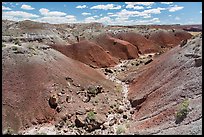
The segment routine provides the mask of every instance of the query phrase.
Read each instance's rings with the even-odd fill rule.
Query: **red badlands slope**
[[[159,45],[160,47],[165,48],[171,48],[177,46],[179,43],[180,45],[181,40],[183,40],[191,38],[192,35],[184,31],[174,31],[176,32],[171,31],[159,30],[160,31],[156,31],[151,34],[150,33],[149,40],[150,40],[154,42],[154,43]]]
[[[152,53],[159,52],[161,50],[159,46],[154,43],[150,40],[146,38],[140,34],[132,32],[127,32],[129,33],[120,33],[117,35],[115,36],[118,38],[122,40],[130,42],[132,44],[139,50],[140,54]]]
[[[202,124],[200,124],[202,117],[202,113],[201,109],[202,103],[202,41],[202,35],[201,35],[189,40],[187,44],[183,47],[177,46],[163,54],[149,64],[142,68],[135,74],[130,74],[128,79],[133,79],[129,89],[129,98],[132,104],[136,109],[134,116],[135,122],[131,125],[133,131],[137,131],[141,133],[147,134],[151,133],[166,134],[200,134],[202,131]],[[185,98],[189,100],[189,111],[187,117],[179,124],[175,124],[175,113],[179,110],[179,106]]]
[[[97,36],[94,41],[96,43],[101,46],[104,50],[108,51],[112,56],[118,59],[131,59],[138,58],[138,50],[135,46],[130,43],[126,41],[121,40],[116,38],[114,38],[107,34],[100,34],[102,35]]]
[[[92,42],[85,40],[84,40],[77,43],[70,45],[52,45],[53,48],[59,51],[65,55],[71,58],[82,62],[88,65],[94,66],[97,67],[109,67],[115,65],[116,65],[116,60],[114,60],[112,56],[106,52],[103,48],[96,44]]]
[[[33,51],[29,53],[25,52],[16,54],[10,47],[5,47],[2,51],[2,105],[2,109],[3,129],[10,127],[15,131],[17,131],[21,128],[31,126],[33,122],[33,124],[47,122],[54,119],[57,115],[56,110],[50,108],[48,101],[51,93],[60,92],[64,89],[68,94],[71,86],[67,82],[66,77],[72,79],[74,84],[83,87],[87,87],[90,85],[97,85],[99,84],[103,86],[103,88],[110,89],[114,89],[113,83],[105,79],[103,75],[97,71],[78,61],[69,58],[59,52],[52,49],[42,50],[36,50],[37,55],[33,55]],[[79,105],[83,106],[84,104],[79,98],[75,97],[76,92],[73,88],[71,93],[74,98],[75,103],[67,106],[69,111],[69,112],[78,110]],[[25,48],[22,46],[17,48],[23,50]]]

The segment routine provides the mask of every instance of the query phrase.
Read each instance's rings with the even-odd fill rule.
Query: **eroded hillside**
[[[3,134],[10,132],[17,134],[72,134],[76,135],[87,134],[198,134],[202,134],[202,114],[201,110],[202,90],[202,32],[194,37],[188,32],[174,26],[105,26],[99,23],[79,24],[55,24],[41,23],[30,21],[12,22],[14,21],[2,20],[2,58],[2,116]],[[184,104],[184,108],[180,107]]]

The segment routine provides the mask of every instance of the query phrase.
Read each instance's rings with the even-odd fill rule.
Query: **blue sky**
[[[46,22],[54,24],[65,23],[79,23],[100,22],[107,25],[131,25],[162,24],[202,24],[202,2],[141,2],[2,2],[2,19],[7,19],[17,21],[21,21],[27,19],[40,22]]]

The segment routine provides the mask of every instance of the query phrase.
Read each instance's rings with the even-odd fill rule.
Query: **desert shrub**
[[[6,45],[4,44],[2,44],[2,47],[6,47]]]
[[[89,86],[88,89],[87,93],[95,95],[97,94],[97,90],[95,86]]]
[[[15,39],[14,42],[15,45],[17,45],[21,46],[20,41],[17,39]]]
[[[13,135],[14,133],[13,129],[10,127],[9,126],[3,134],[8,135]]]
[[[91,120],[95,120],[95,113],[92,111],[91,111],[87,113],[87,119],[91,121]]]
[[[40,132],[36,133],[36,135],[47,135],[47,133],[43,132],[38,133]]]
[[[117,84],[115,88],[115,91],[118,92],[122,92],[122,86],[118,84]]]
[[[29,44],[28,49],[36,51],[35,50],[35,49],[31,44],[30,46]]]
[[[179,108],[177,112],[176,113],[176,117],[175,115],[176,119],[176,123],[179,123],[184,120],[184,117],[185,119],[187,115],[189,110],[188,111],[189,101],[190,100],[186,99],[179,105]]]
[[[125,128],[122,126],[118,126],[116,130],[116,134],[118,135],[124,133],[125,133]]]

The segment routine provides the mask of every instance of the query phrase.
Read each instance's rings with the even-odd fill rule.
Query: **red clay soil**
[[[135,46],[130,43],[126,41],[121,40],[116,38],[114,38],[107,34],[102,34],[98,36],[97,36],[94,41],[104,49],[110,53],[110,55],[119,59],[132,59],[140,57],[138,55],[138,50]]]
[[[104,67],[108,67],[116,65],[116,60],[101,47],[98,45],[94,43],[87,40],[84,40],[77,43],[70,45],[52,45],[53,48],[59,51],[63,54],[71,58],[82,62],[88,65],[90,65],[101,68]]]
[[[184,31],[175,32],[171,31],[159,30],[160,31],[156,31],[151,34],[150,33],[149,40],[151,40],[155,43],[157,44],[162,48],[171,48],[177,46],[179,43],[180,45],[181,40],[183,40],[191,38],[192,35]]]
[[[140,54],[144,54],[151,53],[159,52],[161,50],[159,46],[151,41],[152,40],[149,40],[142,35],[137,33],[131,32],[127,32],[129,33],[119,33],[116,37],[119,39],[130,42],[132,44],[138,49]]]
[[[155,59],[149,64],[140,69],[134,74],[130,74],[127,79],[133,79],[132,83],[130,84],[128,97],[132,104],[137,110],[134,115],[134,119],[140,121],[139,123],[133,124],[134,130],[141,129],[150,128],[154,128],[158,126],[162,127],[162,125],[169,126],[164,123],[175,123],[175,114],[177,105],[185,98],[191,99],[202,95],[202,56],[201,52],[202,42],[202,35],[196,38],[189,40],[187,44],[183,47],[177,46]],[[199,102],[195,105],[200,107],[200,109],[193,110],[190,114],[194,115],[194,117],[188,119],[186,122],[192,121],[203,115],[202,114],[201,107],[203,102]],[[155,123],[155,117],[158,120]],[[158,122],[162,120],[164,122]]]
[[[16,132],[23,128],[31,126],[33,124],[37,124],[51,121],[57,116],[56,111],[49,106],[48,100],[50,96],[50,91],[57,92],[61,92],[62,89],[68,90],[67,93],[70,89],[67,83],[66,77],[71,78],[74,82],[74,83],[83,87],[87,87],[90,85],[102,85],[104,88],[113,89],[114,87],[113,83],[105,79],[103,75],[96,70],[93,69],[78,61],[76,61],[65,56],[59,52],[50,49],[47,53],[43,53],[29,57],[25,54],[15,54],[10,50],[7,51],[5,50],[2,51],[2,92],[2,120],[3,130],[9,127]],[[76,98],[74,103],[66,109],[70,111],[69,112],[78,108],[79,105],[83,106],[82,100],[81,102]],[[69,93],[76,94],[74,90]],[[6,53],[9,51],[11,53]]]

